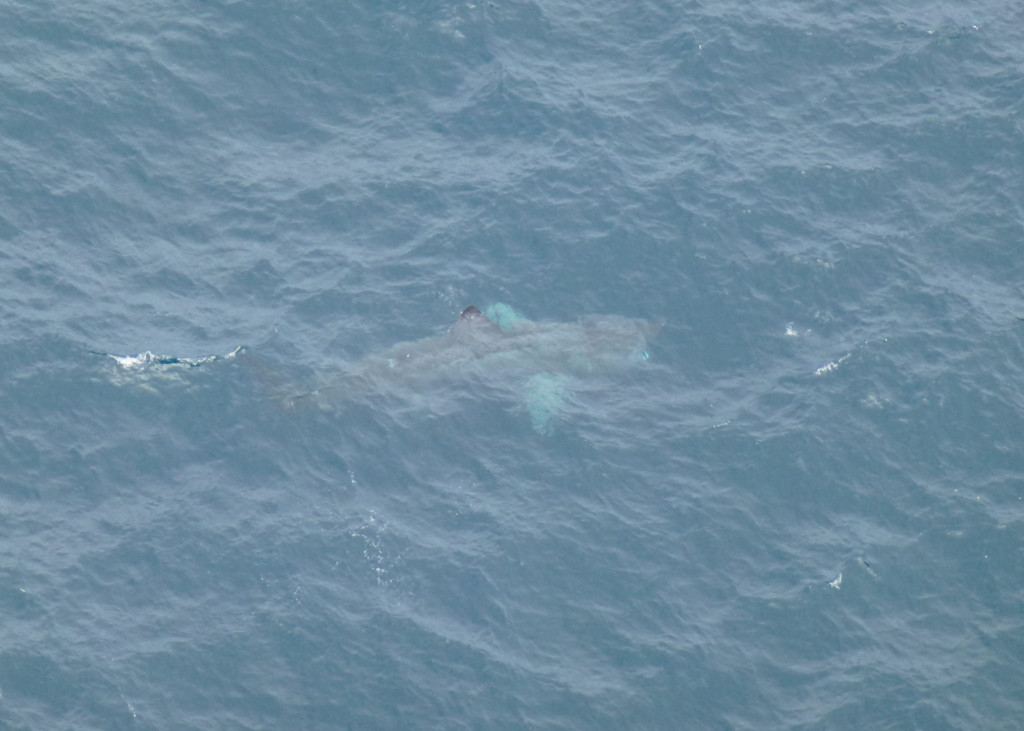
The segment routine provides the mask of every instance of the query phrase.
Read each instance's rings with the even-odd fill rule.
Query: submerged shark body
[[[661,327],[648,321],[611,316],[587,317],[576,323],[538,323],[523,318],[506,305],[495,304],[482,311],[469,306],[445,335],[401,344],[357,362],[343,372],[338,382],[308,395],[319,401],[331,401],[358,393],[377,393],[408,389],[410,393],[446,383],[475,379],[488,386],[514,389],[524,397],[534,430],[550,434],[566,403],[575,379],[615,372],[648,359],[647,340]]]

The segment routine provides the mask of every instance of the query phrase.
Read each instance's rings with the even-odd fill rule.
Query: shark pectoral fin
[[[524,394],[527,410],[530,415],[532,426],[538,433],[547,435],[552,433],[557,419],[563,411],[566,403],[571,395],[569,388],[569,377],[562,375],[543,373],[532,376],[526,383],[524,389]]]

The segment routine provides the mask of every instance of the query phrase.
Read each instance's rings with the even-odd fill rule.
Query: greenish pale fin
[[[530,321],[516,312],[509,306],[503,303],[496,303],[487,307],[484,312],[487,319],[494,323],[504,332],[511,332],[531,324]]]
[[[551,434],[569,396],[569,378],[562,375],[543,373],[532,376],[526,383],[524,393],[527,409],[530,416],[533,429],[541,434],[547,435]]]

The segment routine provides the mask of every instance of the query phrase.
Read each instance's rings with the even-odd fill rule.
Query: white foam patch
[[[162,370],[168,368],[194,368],[213,361],[232,359],[245,351],[245,346],[240,346],[226,355],[214,355],[191,358],[180,358],[175,356],[157,355],[150,351],[145,352],[132,356],[119,356],[111,354],[105,354],[116,362],[123,369],[133,371],[144,371],[156,369]]]
[[[839,365],[851,357],[852,353],[848,353],[837,360],[828,363],[822,366],[815,371],[815,375],[820,376],[838,369]]]

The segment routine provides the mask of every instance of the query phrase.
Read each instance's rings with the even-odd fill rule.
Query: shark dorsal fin
[[[450,329],[451,332],[477,332],[486,331],[492,328],[497,330],[497,328],[477,306],[468,306],[460,315]]]

